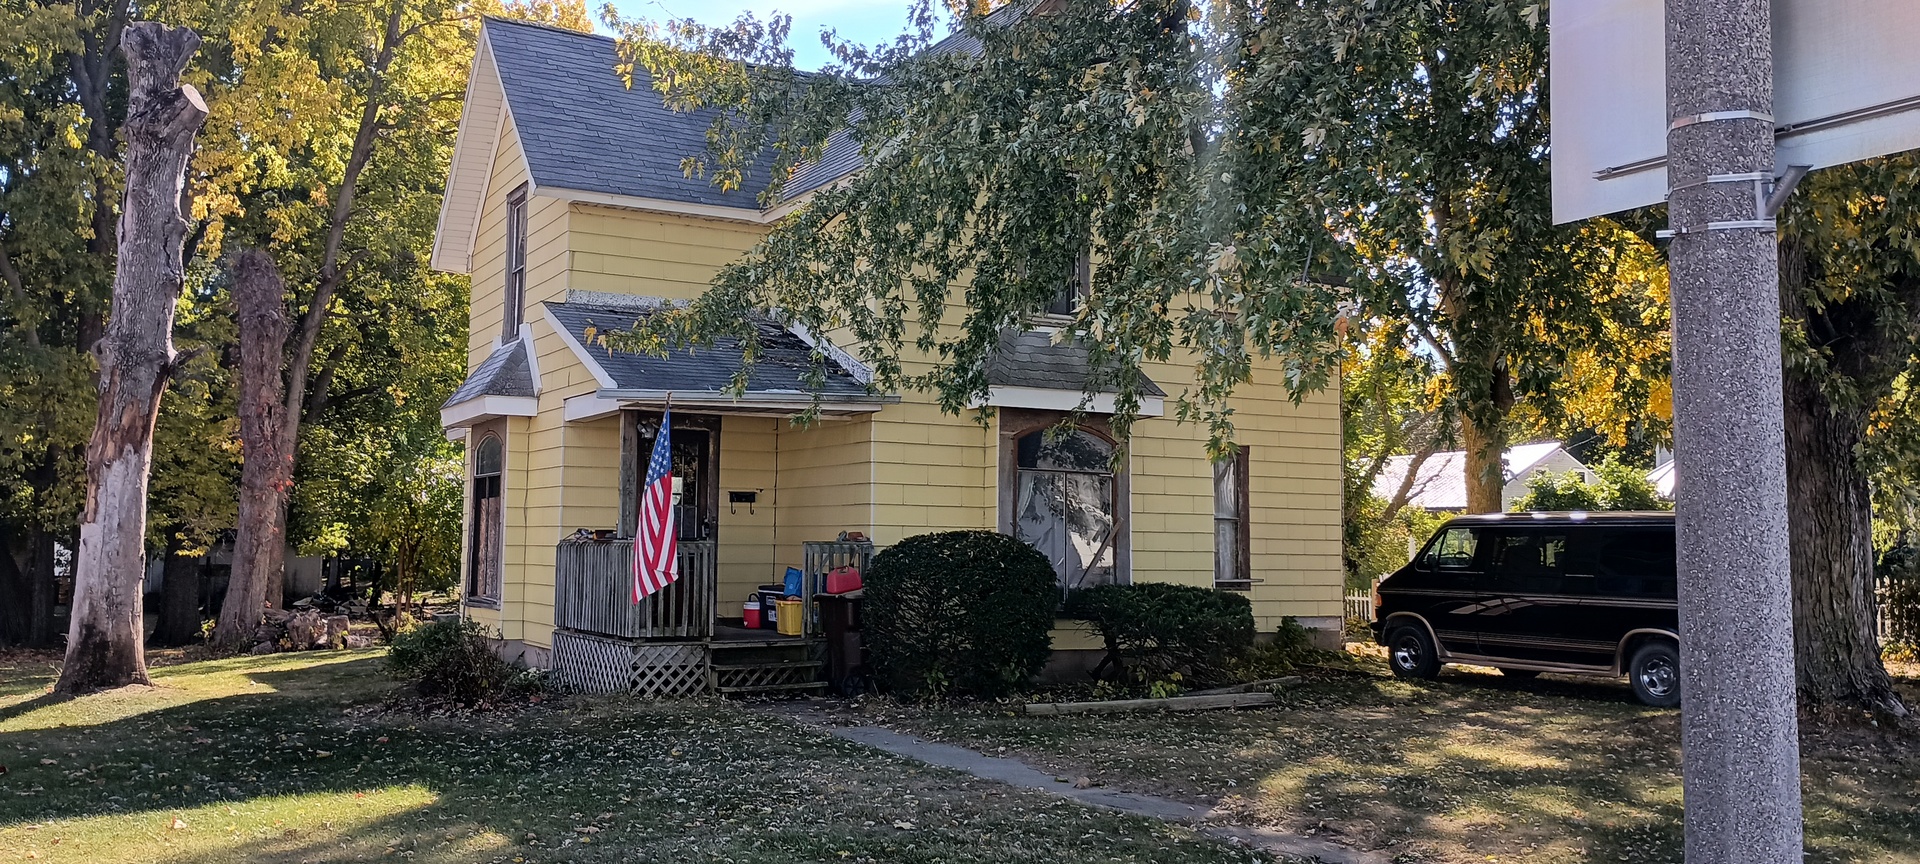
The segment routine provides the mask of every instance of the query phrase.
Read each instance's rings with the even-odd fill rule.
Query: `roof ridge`
[[[583,32],[551,24],[498,15],[483,15],[483,24],[507,24],[545,30],[559,34],[590,39],[617,45],[618,40],[613,37],[594,32]]]

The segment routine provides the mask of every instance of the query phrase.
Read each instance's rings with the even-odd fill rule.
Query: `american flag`
[[[670,441],[671,415],[670,410],[665,413],[653,447],[640,497],[639,517],[634,544],[632,601],[636,603],[673,583],[678,577],[677,552],[677,534],[674,522],[673,482]]]

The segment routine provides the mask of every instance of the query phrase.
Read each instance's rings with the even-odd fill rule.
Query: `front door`
[[[713,415],[685,414],[674,412],[670,447],[672,452],[675,523],[679,540],[683,543],[717,540],[720,417]],[[645,480],[644,468],[658,434],[661,416],[658,412],[627,412],[628,427],[622,439],[626,442],[623,467],[622,532],[629,537],[636,528],[638,491]]]

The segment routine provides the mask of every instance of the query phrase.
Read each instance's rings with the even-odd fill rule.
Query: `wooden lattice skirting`
[[[702,695],[709,691],[709,651],[704,643],[641,642],[609,638],[561,629],[553,632],[552,670],[560,683],[575,692],[590,693],[628,692],[648,698],[668,698]]]

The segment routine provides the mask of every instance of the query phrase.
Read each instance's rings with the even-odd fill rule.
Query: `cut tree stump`
[[[1044,716],[1083,713],[1114,713],[1149,710],[1183,711],[1253,707],[1269,705],[1275,701],[1274,694],[1266,692],[1180,696],[1157,699],[1143,699],[1061,703],[1033,703],[1025,706],[1025,712],[1030,715]]]

